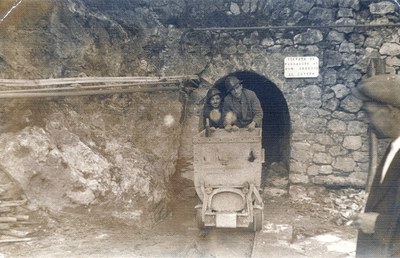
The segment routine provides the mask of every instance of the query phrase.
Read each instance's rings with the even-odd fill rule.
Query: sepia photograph
[[[169,258],[385,258],[400,257],[400,0],[0,0],[0,258],[28,257]]]

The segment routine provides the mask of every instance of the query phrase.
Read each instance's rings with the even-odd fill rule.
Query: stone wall
[[[386,61],[386,72],[397,73],[399,69],[399,27],[367,27],[371,25],[394,23],[398,22],[398,6],[388,1],[374,3],[356,0],[322,1],[297,0],[275,3],[281,8],[272,11],[272,17],[260,17],[260,20],[269,18],[268,22],[271,26],[279,24],[273,18],[280,16],[279,25],[303,26],[308,25],[315,26],[311,28],[284,29],[270,28],[268,24],[258,29],[206,30],[192,32],[196,34],[204,34],[210,37],[208,48],[212,50],[207,57],[210,61],[200,75],[208,84],[215,84],[230,74],[246,71],[260,75],[273,82],[282,93],[289,109],[291,121],[289,176],[290,189],[293,195],[303,192],[308,186],[317,185],[328,187],[354,187],[361,188],[365,186],[368,168],[368,122],[361,108],[362,102],[350,93],[362,78],[366,76],[369,62],[373,58],[380,58]],[[296,56],[315,56],[319,58],[320,65],[318,78],[294,79],[284,77],[284,58]],[[245,15],[259,14],[259,1],[245,1],[240,4],[232,1],[227,12],[232,19]],[[340,25],[359,25],[367,25],[363,27],[340,27]],[[318,25],[332,25],[332,27],[318,27]]]

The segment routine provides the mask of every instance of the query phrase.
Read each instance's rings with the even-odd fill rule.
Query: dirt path
[[[309,210],[305,205],[295,205],[285,198],[281,198],[266,200],[265,211],[264,227],[253,247],[255,235],[251,230],[237,229],[233,230],[217,229],[206,232],[199,231],[196,227],[194,207],[198,201],[193,188],[189,187],[182,191],[173,202],[171,215],[163,221],[150,230],[139,230],[129,226],[101,221],[76,211],[64,212],[50,219],[46,225],[40,225],[35,227],[31,242],[0,245],[0,253],[5,257],[253,257],[260,257],[267,252],[271,255],[281,252],[285,257],[314,255],[321,253],[322,257],[352,257],[347,254],[341,254],[334,251],[330,252],[327,248],[330,243],[326,237],[320,241],[314,237],[336,234],[348,242],[354,241],[356,231],[348,226],[338,226],[331,222],[318,211]],[[267,232],[275,225],[288,225],[288,230],[271,234]]]

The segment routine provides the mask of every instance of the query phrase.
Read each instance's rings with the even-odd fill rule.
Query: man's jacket
[[[389,167],[383,182],[380,183],[383,165],[389,152],[389,147],[378,167],[370,192],[366,205],[365,212],[375,212],[380,213],[376,221],[374,234],[365,234],[360,230],[358,235],[356,257],[400,257],[400,151],[397,152]]]
[[[235,113],[237,117],[235,124],[240,128],[245,127],[253,121],[256,123],[256,127],[262,127],[263,111],[259,100],[254,92],[250,90],[243,88],[240,100],[229,94],[224,98],[224,106],[223,104],[224,115],[231,111]]]

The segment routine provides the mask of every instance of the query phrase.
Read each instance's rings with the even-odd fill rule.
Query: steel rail
[[[292,26],[288,25],[276,26],[264,26],[242,27],[217,27],[197,28],[191,28],[187,30],[191,31],[221,31],[244,30],[288,30],[311,29],[315,29],[338,28],[371,28],[394,27],[400,27],[400,23],[395,23],[391,24],[352,24],[354,25],[348,24],[323,25],[312,25],[298,26],[294,25]]]

